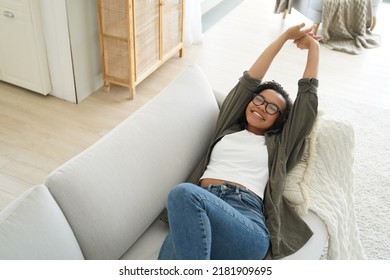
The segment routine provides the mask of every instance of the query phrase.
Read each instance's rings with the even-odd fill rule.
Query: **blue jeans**
[[[216,185],[211,185],[206,188],[202,188],[196,185],[188,183],[178,184],[169,194],[167,204],[170,232],[164,241],[160,250],[159,259],[169,260],[176,259],[227,259],[231,260],[242,259],[263,259],[266,255],[270,244],[268,231],[265,225],[262,200],[258,196],[230,184]]]

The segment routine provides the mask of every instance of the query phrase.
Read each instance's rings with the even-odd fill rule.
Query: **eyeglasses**
[[[278,106],[275,104],[267,102],[264,97],[260,94],[254,94],[252,100],[252,101],[256,106],[260,106],[264,104],[265,102],[265,110],[269,115],[273,115],[277,113],[281,114],[281,112]]]

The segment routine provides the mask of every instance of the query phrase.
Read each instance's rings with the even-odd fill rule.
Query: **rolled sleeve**
[[[239,80],[242,85],[249,90],[253,92],[255,91],[260,84],[261,82],[261,80],[251,77],[248,73],[248,71],[244,71],[242,76]]]
[[[318,79],[314,78],[303,78],[298,81],[298,94],[305,92],[309,92],[312,93],[317,94],[317,90],[319,85],[319,83]]]

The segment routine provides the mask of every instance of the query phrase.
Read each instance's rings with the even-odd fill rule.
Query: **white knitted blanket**
[[[305,153],[300,163],[288,173],[287,184],[284,194],[298,212],[305,212],[309,209],[316,213],[325,223],[329,234],[327,259],[366,259],[361,243],[355,217],[355,206],[353,192],[353,168],[354,133],[351,126],[339,120],[326,119],[325,117],[319,117],[308,140]]]
[[[372,48],[380,46],[380,35],[372,34],[369,29],[372,21],[371,4],[371,0],[323,0],[322,23],[322,43],[331,49],[346,52],[352,54],[359,54],[366,48]]]

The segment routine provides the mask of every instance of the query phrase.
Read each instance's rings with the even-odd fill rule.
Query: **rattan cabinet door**
[[[178,50],[181,46],[183,40],[182,36],[183,24],[183,0],[164,0],[162,7],[162,40],[163,46],[162,48],[163,58],[169,57]]]
[[[136,81],[140,79],[152,69],[157,67],[160,62],[160,0],[135,0],[134,8],[135,26],[135,60],[136,64],[135,79]]]
[[[100,31],[101,48],[103,69],[103,78],[107,91],[109,88],[109,84],[113,83],[125,86],[130,85],[131,77],[130,45],[129,14],[129,4],[128,0],[99,0],[99,9]]]

